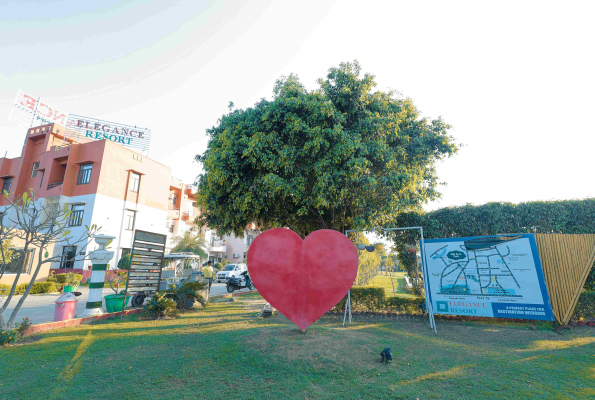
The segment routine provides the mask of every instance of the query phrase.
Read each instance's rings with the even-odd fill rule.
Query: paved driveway
[[[29,295],[20,310],[16,318],[15,322],[20,322],[23,318],[28,317],[34,324],[38,324],[48,322],[53,322],[54,317],[55,302],[62,294],[40,294],[38,295]],[[76,315],[81,315],[85,309],[89,291],[89,287],[80,287],[76,290],[83,294],[78,297],[78,301]],[[223,283],[214,283],[211,288],[210,296],[227,294],[226,285]],[[11,302],[11,306],[3,314],[5,321],[7,321],[16,305],[22,296],[14,296]],[[103,296],[114,293],[109,287],[103,289]],[[103,309],[105,312],[105,300],[103,300]],[[248,291],[248,289],[241,289],[242,292]]]

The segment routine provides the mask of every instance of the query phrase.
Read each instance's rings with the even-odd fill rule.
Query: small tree
[[[171,240],[174,245],[171,251],[172,253],[183,252],[189,252],[199,256],[203,259],[209,257],[205,250],[207,246],[204,235],[202,233],[195,236],[191,234],[191,232],[187,231],[181,236],[175,237]]]
[[[106,279],[108,282],[111,289],[118,295],[118,290],[121,284],[125,284],[128,277],[128,272],[123,270],[119,270],[112,274],[111,271],[106,271]]]
[[[4,311],[8,308],[15,293],[18,281],[25,267],[26,257],[22,257],[21,264],[18,269],[12,286],[6,300],[0,309],[0,328],[6,329],[12,326],[19,311],[28,296],[33,285],[43,264],[64,261],[64,255],[50,256],[47,249],[52,244],[62,246],[70,246],[77,245],[81,246],[81,250],[86,250],[89,238],[98,233],[101,228],[94,226],[90,228],[86,226],[86,230],[78,237],[73,236],[68,228],[72,212],[67,204],[54,203],[36,199],[34,190],[30,189],[29,193],[25,192],[11,200],[8,193],[3,192],[10,205],[5,209],[10,216],[7,221],[2,220],[0,230],[0,249],[4,249],[6,241],[17,237],[23,244],[24,251],[27,255],[27,250],[34,247],[38,249],[37,260],[37,265],[32,272],[30,281],[23,295],[14,308],[7,322],[3,318]],[[85,259],[85,256],[74,256],[70,261],[80,261]],[[6,267],[5,259],[2,265],[3,272]]]

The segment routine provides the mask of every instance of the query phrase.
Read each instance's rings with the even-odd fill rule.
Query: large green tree
[[[333,229],[341,231],[352,228],[366,228],[391,223],[402,210],[418,209],[422,204],[439,196],[434,165],[437,161],[456,152],[458,147],[447,133],[450,127],[439,118],[433,120],[423,119],[411,99],[399,97],[396,92],[377,91],[374,76],[366,73],[362,77],[358,61],[330,69],[325,79],[319,79],[317,89],[309,91],[300,82],[297,76],[282,77],[275,83],[273,100],[262,99],[251,108],[234,110],[220,118],[217,125],[206,131],[210,137],[207,150],[195,159],[203,164],[204,173],[198,177],[200,202],[207,208],[200,221],[224,234],[232,232],[240,236],[248,223],[257,222],[261,228],[287,227],[304,236],[317,229]]]

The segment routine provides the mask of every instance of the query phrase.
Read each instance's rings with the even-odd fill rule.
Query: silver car
[[[226,282],[227,278],[238,275],[242,272],[247,271],[247,265],[243,263],[237,264],[229,264],[225,266],[222,270],[217,273],[216,277],[215,282]]]

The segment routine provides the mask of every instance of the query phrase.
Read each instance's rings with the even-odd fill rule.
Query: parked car
[[[242,272],[247,271],[247,265],[243,263],[236,264],[229,264],[225,266],[222,270],[217,273],[215,282],[226,282],[227,279],[233,276],[239,276]]]

